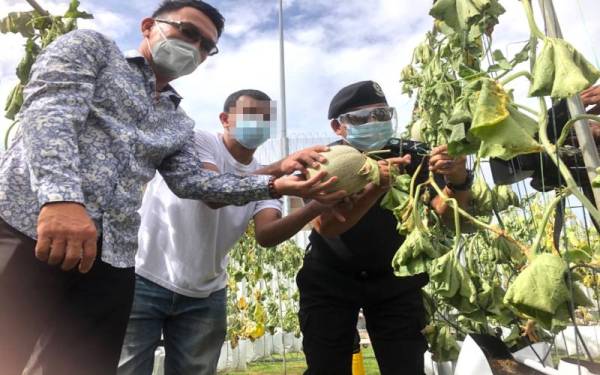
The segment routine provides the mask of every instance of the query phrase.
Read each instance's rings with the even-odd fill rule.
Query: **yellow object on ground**
[[[366,373],[363,360],[363,355],[361,351],[358,352],[353,354],[352,361],[352,375],[366,375]]]

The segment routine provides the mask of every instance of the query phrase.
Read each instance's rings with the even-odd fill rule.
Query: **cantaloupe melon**
[[[344,145],[329,146],[329,150],[321,153],[327,160],[318,169],[308,168],[309,178],[322,170],[328,171],[324,179],[327,180],[335,175],[338,179],[328,191],[335,191],[344,190],[350,195],[362,190],[370,181],[379,185],[379,168],[377,162],[365,154],[350,146]]]

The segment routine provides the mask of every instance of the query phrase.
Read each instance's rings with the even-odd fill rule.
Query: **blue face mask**
[[[383,121],[379,122],[370,122],[358,126],[346,125],[347,131],[346,141],[351,145],[360,150],[363,151],[377,150],[384,146],[394,134],[392,123],[392,121]]]
[[[249,120],[236,121],[236,128],[230,128],[230,133],[233,138],[244,147],[248,149],[256,149],[267,140],[270,138],[271,130],[271,124],[269,121]]]

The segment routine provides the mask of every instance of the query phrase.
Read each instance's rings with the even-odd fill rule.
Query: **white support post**
[[[591,182],[596,176],[595,169],[600,166],[600,159],[596,145],[590,128],[588,124],[588,120],[579,120],[574,125],[574,127],[582,154],[589,179]],[[542,10],[544,18],[546,33],[549,37],[562,38],[562,34],[557,16],[553,4],[552,0],[539,0],[540,6]],[[579,96],[575,95],[567,100],[568,108],[572,117],[586,113],[582,102]],[[600,188],[593,188],[595,206],[600,209]]]

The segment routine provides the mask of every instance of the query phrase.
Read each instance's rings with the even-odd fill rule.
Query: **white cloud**
[[[409,62],[413,49],[431,28],[432,20],[427,13],[431,1],[376,0],[372,1],[352,0],[337,2],[326,0],[288,0],[284,2],[286,14],[286,71],[288,123],[288,132],[329,132],[326,115],[329,102],[334,93],[345,85],[358,80],[373,79],[381,84],[391,105],[397,106],[401,126],[408,121],[412,107],[410,99],[402,95],[399,81],[400,69]],[[217,116],[227,95],[240,88],[255,88],[263,90],[275,99],[279,99],[279,65],[277,21],[277,0],[242,1],[238,0],[212,1],[226,17],[225,33],[219,46],[222,53],[211,58],[192,75],[176,81],[174,85],[185,98],[183,106],[197,122],[198,127],[211,130],[221,129]],[[153,10],[160,1],[133,0],[126,2],[107,0],[102,3],[83,0],[81,8],[94,14],[96,19],[82,22],[80,26],[93,28],[114,37],[121,46],[127,44],[126,39],[138,34],[139,21]],[[554,0],[565,37],[593,61],[600,27],[593,16],[600,14],[600,3],[596,0]],[[493,48],[502,50],[509,55],[516,53],[521,46],[513,43],[528,39],[528,28],[520,1],[504,0],[506,14],[502,16],[494,34]],[[14,69],[20,57],[20,52],[0,54],[0,103],[14,82]],[[9,11],[23,9],[25,2],[13,0],[0,0],[0,17]],[[0,35],[3,47],[11,51],[21,51],[20,40],[12,36]],[[45,1],[41,1],[48,10],[61,12],[66,9],[67,0]],[[514,86],[525,101],[526,83],[518,81]],[[579,2],[585,10],[582,14],[578,7]]]
[[[290,3],[286,3],[287,11],[296,11],[289,21],[286,17],[285,44],[288,133],[307,132],[329,132],[327,110],[331,97],[343,86],[358,80],[373,79],[380,82],[387,94],[390,103],[402,108],[407,106],[408,99],[400,96],[399,73],[403,65],[409,62],[413,47],[430,26],[426,5],[417,5],[407,9],[396,1],[383,1],[379,4],[359,1],[348,1],[342,6],[332,6],[332,2],[315,0]],[[222,52],[207,68],[187,82],[183,79],[175,84],[185,97],[187,103],[183,105],[197,121],[197,126],[206,129],[219,129],[216,120],[216,111],[210,112],[209,108],[218,108],[229,93],[240,88],[252,87],[263,89],[273,97],[279,97],[279,63],[277,29],[266,32],[257,29],[256,9],[246,3],[224,14],[227,19],[226,29],[223,41]],[[228,39],[231,32],[231,23],[239,13],[247,14],[244,32],[234,29],[235,44]],[[258,4],[271,18],[271,23],[277,24],[277,10]],[[194,94],[194,88],[210,88],[210,95]]]
[[[124,28],[123,25],[129,25],[136,26],[139,30],[141,20],[134,17],[117,13],[101,8],[91,6],[82,9],[93,14],[94,18],[92,19],[83,19],[78,21],[78,26],[81,28],[91,29],[102,33],[116,40],[124,37],[136,27]]]

